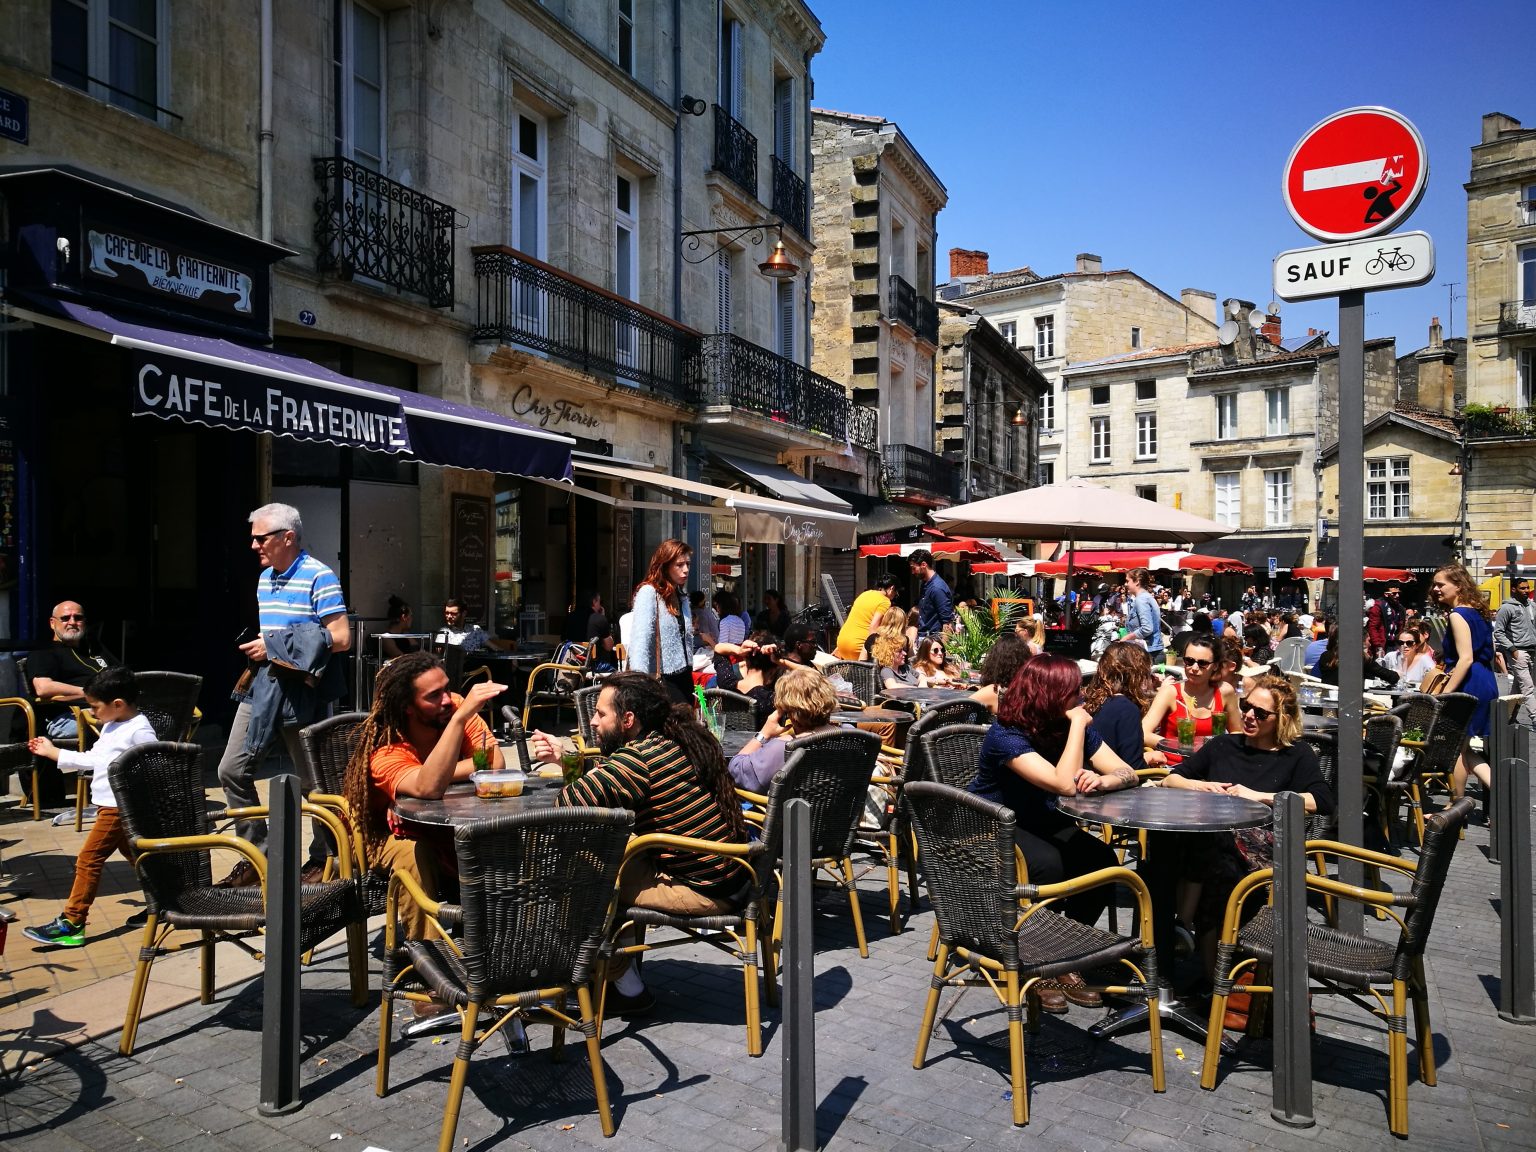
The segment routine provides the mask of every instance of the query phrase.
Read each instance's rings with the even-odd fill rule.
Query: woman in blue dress
[[[1491,788],[1491,773],[1485,755],[1471,748],[1470,739],[1475,736],[1483,740],[1485,750],[1489,739],[1491,706],[1500,694],[1493,669],[1494,649],[1487,598],[1461,564],[1452,564],[1435,571],[1430,593],[1447,611],[1448,625],[1442,644],[1442,666],[1450,677],[1443,692],[1463,692],[1473,695],[1478,701],[1453,772],[1452,791],[1458,799],[1464,791],[1468,772],[1475,774],[1485,790]]]

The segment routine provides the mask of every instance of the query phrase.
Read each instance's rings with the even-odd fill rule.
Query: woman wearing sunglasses
[[[1145,747],[1154,748],[1161,739],[1178,739],[1178,721],[1186,719],[1194,721],[1196,739],[1212,735],[1212,716],[1217,713],[1223,714],[1227,731],[1236,731],[1240,724],[1237,691],[1221,679],[1222,668],[1219,643],[1209,634],[1192,636],[1185,644],[1183,662],[1185,674],[1183,684],[1171,679],[1163,684],[1143,718],[1143,736]],[[1168,756],[1168,764],[1178,763],[1177,754]]]
[[[1306,813],[1332,813],[1335,800],[1311,746],[1300,739],[1301,717],[1295,687],[1284,677],[1269,675],[1258,678],[1240,706],[1242,732],[1213,738],[1175,768],[1163,782],[1164,787],[1230,794],[1269,805],[1281,790],[1301,794]],[[1208,968],[1214,963],[1215,934],[1220,927],[1228,896],[1243,875],[1271,864],[1273,839],[1268,827],[1232,833],[1187,834],[1181,837],[1179,850],[1169,856],[1179,862],[1181,876],[1200,887],[1193,918]]]
[[[920,641],[914,667],[930,686],[945,686],[964,679],[964,672],[958,664],[949,657],[942,639],[934,636]]]
[[[1383,657],[1382,663],[1400,676],[1400,683],[1417,690],[1425,675],[1435,669],[1435,656],[1427,641],[1425,633],[1417,626],[1410,625],[1401,629],[1395,648]]]

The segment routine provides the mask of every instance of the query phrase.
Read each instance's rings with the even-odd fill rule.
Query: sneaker
[[[75,924],[60,916],[53,921],[40,927],[23,927],[23,934],[30,939],[41,944],[62,947],[80,947],[84,945],[84,926]]]

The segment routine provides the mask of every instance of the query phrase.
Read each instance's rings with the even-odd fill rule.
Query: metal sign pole
[[[1273,1006],[1274,1036],[1271,1115],[1275,1120],[1292,1127],[1313,1127],[1311,1039],[1308,1016],[1309,1007],[1306,951],[1305,812],[1301,795],[1284,791],[1274,797],[1274,910],[1276,938],[1273,962],[1274,1001]]]
[[[1533,917],[1532,894],[1530,777],[1530,731],[1522,726],[1515,726],[1513,755],[1494,763],[1494,833],[1500,844],[1500,919],[1501,953],[1499,1018],[1518,1024],[1536,1024],[1536,974],[1533,970]]]
[[[1364,659],[1363,592],[1364,528],[1364,334],[1365,293],[1352,290],[1339,295],[1339,523],[1338,588],[1339,722],[1337,802],[1339,840],[1352,845],[1363,845],[1363,741],[1341,737],[1362,732]],[[1357,934],[1363,930],[1363,906],[1353,902],[1339,902],[1339,928]],[[1363,865],[1356,860],[1339,861],[1340,880],[1357,886],[1364,882]]]
[[[299,1029],[301,818],[299,779],[290,772],[273,778],[270,792],[263,1000],[263,1029],[259,1112],[264,1115],[282,1115],[298,1110],[302,1105],[299,1095]]]
[[[786,829],[784,859],[783,894],[784,933],[781,969],[783,981],[782,1015],[784,1039],[781,1066],[781,1152],[814,1152],[816,1145],[815,1047],[812,870],[810,859],[810,806],[804,799],[794,799],[785,806]]]

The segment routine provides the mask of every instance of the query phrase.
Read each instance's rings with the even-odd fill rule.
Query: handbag
[[[1435,695],[1443,693],[1446,689],[1450,681],[1450,673],[1443,668],[1437,668],[1426,674],[1421,682],[1419,691],[1425,694]]]

